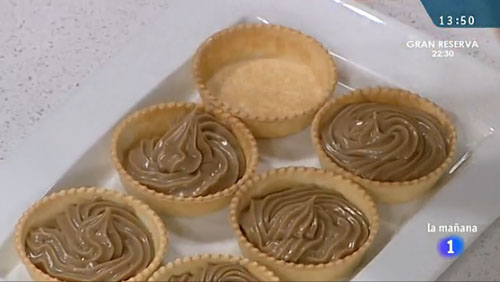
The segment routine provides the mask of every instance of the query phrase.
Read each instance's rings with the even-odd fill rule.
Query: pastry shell
[[[251,273],[257,277],[261,281],[280,281],[278,277],[271,271],[265,267],[247,259],[233,256],[228,254],[203,254],[199,255],[177,259],[173,262],[171,262],[157,270],[148,281],[168,281],[172,275],[178,275],[186,272],[192,269],[205,266],[207,263],[234,262],[239,264],[246,268]]]
[[[96,197],[124,205],[131,209],[135,214],[144,224],[150,233],[153,241],[155,254],[148,267],[126,281],[146,281],[151,275],[160,265],[163,260],[167,250],[168,239],[166,228],[159,216],[150,208],[145,204],[131,196],[125,194],[114,190],[92,187],[86,188],[82,187],[80,188],[72,188],[51,194],[43,198],[26,211],[18,223],[15,232],[15,243],[18,255],[34,281],[61,281],[42,271],[33,264],[26,254],[25,241],[28,234],[31,228],[47,221],[63,211],[70,204],[92,200]]]
[[[202,105],[186,102],[170,102],[170,103],[154,105],[138,111],[125,118],[116,128],[112,142],[112,159],[115,167],[120,175],[120,179],[127,192],[144,201],[157,211],[165,214],[187,216],[197,216],[218,210],[228,205],[239,184],[243,182],[255,173],[258,160],[257,144],[254,137],[241,121],[218,109],[208,110]],[[184,115],[196,109],[212,114],[219,121],[231,130],[236,137],[244,152],[246,163],[246,170],[243,176],[233,185],[217,193],[198,197],[182,197],[165,194],[151,189],[135,180],[124,168],[123,161],[131,148],[140,140],[144,138],[150,138],[164,134],[172,123]]]
[[[328,102],[319,110],[314,119],[311,128],[312,140],[314,148],[319,157],[320,162],[323,168],[343,175],[358,183],[371,193],[374,198],[378,201],[386,203],[398,203],[411,201],[423,195],[432,188],[451,165],[456,155],[457,147],[457,133],[456,128],[451,119],[445,111],[433,102],[408,91],[400,89],[378,87],[380,88],[369,88],[356,90],[346,95],[338,97]],[[393,105],[397,105],[409,107],[421,110],[437,118],[450,134],[449,141],[449,152],[447,157],[441,165],[433,171],[426,175],[413,180],[396,182],[380,181],[366,179],[352,173],[341,167],[328,157],[323,148],[321,142],[320,132],[325,121],[344,107],[349,104],[362,102],[375,102]]]
[[[241,119],[250,129],[257,138],[269,138],[286,136],[301,130],[309,125],[318,109],[324,104],[334,90],[337,82],[337,68],[327,49],[320,44],[317,40],[299,31],[282,26],[267,24],[242,24],[220,31],[210,37],[199,47],[194,58],[193,65],[194,77],[203,102],[210,107],[219,108]],[[291,110],[284,109],[280,103],[273,105],[273,113],[265,115],[255,112],[255,108],[244,110],[233,104],[228,103],[219,97],[219,93],[214,93],[207,84],[211,77],[224,67],[235,63],[246,62],[262,58],[275,58],[298,63],[312,70],[320,91],[318,98],[307,107]],[[248,86],[255,89],[254,93],[259,91],[259,83],[254,83]],[[300,101],[309,97],[306,92]],[[248,84],[252,83],[251,75],[249,75]],[[287,100],[284,96],[280,101]]]
[[[346,278],[358,266],[366,252],[372,244],[379,229],[379,216],[375,203],[368,194],[359,185],[344,177],[322,169],[301,167],[288,167],[269,171],[261,175],[254,176],[251,180],[243,184],[233,199],[230,206],[230,215],[232,226],[237,237],[240,248],[245,257],[264,265],[273,271],[284,281],[328,281],[336,279]],[[314,184],[322,188],[339,192],[348,200],[361,210],[369,221],[370,233],[366,242],[355,252],[341,259],[322,264],[299,264],[277,259],[261,251],[249,242],[241,231],[238,218],[242,210],[247,207],[252,197],[265,195],[292,186],[302,184]]]

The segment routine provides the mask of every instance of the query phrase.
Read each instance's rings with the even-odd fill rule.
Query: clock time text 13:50
[[[475,22],[475,19],[473,15],[467,16],[463,15],[458,17],[448,16],[440,16],[439,19],[439,25],[444,26],[453,26],[451,25],[460,26],[473,26]]]

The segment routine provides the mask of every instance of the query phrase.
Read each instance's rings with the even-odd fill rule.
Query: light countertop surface
[[[36,127],[49,113],[61,106],[87,78],[91,77],[94,72],[146,25],[168,7],[168,0],[113,0],[101,1],[97,0],[77,1],[55,0],[2,0],[0,6],[0,161],[8,161],[9,155]],[[367,6],[424,32],[439,40],[477,40],[481,48],[464,51],[483,63],[500,70],[500,31],[491,29],[441,29],[434,26],[419,1],[398,0],[368,1],[359,1]],[[496,280],[500,280],[500,221],[496,221],[442,276],[440,280]]]

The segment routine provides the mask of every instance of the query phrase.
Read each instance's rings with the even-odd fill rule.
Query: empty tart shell
[[[208,38],[199,48],[194,58],[193,66],[194,76],[203,102],[210,107],[219,108],[241,119],[257,138],[266,138],[281,137],[297,132],[310,125],[314,115],[334,91],[337,81],[337,70],[334,62],[326,48],[313,38],[298,31],[282,26],[266,24],[242,24],[221,31]]]
[[[338,97],[328,102],[319,110],[314,119],[311,128],[312,139],[313,145],[323,168],[343,175],[358,183],[369,191],[377,201],[388,203],[399,203],[413,200],[421,196],[434,187],[436,183],[451,165],[456,155],[457,147],[457,131],[451,119],[445,111],[433,102],[408,91],[400,89],[386,88],[369,88],[356,90],[346,95]],[[447,156],[442,164],[428,174],[412,180],[404,181],[380,181],[367,179],[357,175],[347,170],[340,166],[327,155],[322,146],[321,134],[320,133],[326,121],[334,116],[347,105],[361,102],[373,102],[390,105],[407,107],[419,110],[429,114],[437,119],[449,135],[448,137]]]
[[[379,215],[375,204],[366,191],[362,189],[359,185],[344,177],[322,169],[301,167],[289,167],[269,171],[263,174],[255,176],[241,187],[233,199],[230,206],[230,215],[231,223],[237,237],[240,248],[244,256],[265,266],[274,271],[282,281],[327,281],[345,278],[357,267],[374,240],[379,229]],[[315,264],[305,264],[288,262],[271,256],[260,250],[247,239],[240,228],[239,221],[240,214],[249,204],[251,199],[279,191],[287,187],[305,184],[312,184],[324,189],[337,192],[341,194],[364,214],[369,224],[370,233],[366,241],[353,253],[342,258],[327,263]]]
[[[170,103],[154,105],[138,111],[125,118],[116,128],[112,142],[112,157],[114,165],[120,175],[120,179],[127,192],[144,201],[158,212],[172,215],[191,216],[197,216],[218,210],[228,205],[239,184],[243,182],[255,173],[258,160],[257,145],[254,137],[245,125],[236,118],[217,109],[209,110],[205,106],[187,102],[170,102]],[[159,192],[140,183],[131,176],[124,166],[124,161],[130,149],[142,139],[162,136],[174,122],[196,109],[202,112],[206,112],[214,116],[216,120],[220,122],[231,131],[237,139],[244,153],[246,165],[244,174],[236,183],[216,193],[204,196],[194,197],[180,197]]]
[[[228,254],[203,254],[199,255],[177,259],[173,262],[171,262],[157,270],[148,281],[168,281],[174,275],[179,275],[198,268],[202,268],[208,264],[206,263],[235,263],[239,264],[248,270],[252,274],[260,280],[258,281],[280,281],[278,277],[276,277],[274,273],[265,267],[247,259],[233,256]]]
[[[124,205],[134,213],[144,225],[151,236],[154,247],[154,258],[146,268],[126,281],[144,281],[148,279],[154,271],[158,269],[166,253],[168,241],[166,228],[159,216],[150,208],[145,204],[131,196],[125,194],[114,190],[92,187],[82,188],[72,188],[51,194],[43,198],[26,211],[19,221],[16,228],[15,235],[15,243],[18,255],[34,281],[61,281],[38,268],[27,256],[25,242],[31,228],[42,225],[65,210],[68,205],[90,201],[97,198]]]

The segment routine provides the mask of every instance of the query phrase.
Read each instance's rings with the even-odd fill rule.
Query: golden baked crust
[[[166,253],[168,241],[167,232],[164,223],[156,213],[144,203],[131,196],[125,194],[114,190],[91,187],[72,188],[48,195],[40,200],[27,210],[17,224],[15,234],[15,243],[18,254],[34,281],[60,281],[42,271],[33,264],[26,254],[25,239],[31,227],[37,226],[42,224],[61,212],[70,204],[78,202],[86,202],[98,198],[114,202],[125,205],[131,209],[144,224],[151,234],[153,241],[155,254],[153,259],[147,268],[126,281],[146,281],[150,276],[160,265]]]
[[[311,126],[311,133],[313,145],[323,168],[343,175],[358,183],[370,192],[378,202],[395,203],[411,201],[421,196],[434,187],[436,183],[451,165],[456,155],[457,147],[457,133],[456,128],[451,119],[445,111],[433,102],[408,91],[407,90],[380,87],[374,88],[360,89],[334,99],[326,103],[318,112],[315,117]],[[326,120],[348,104],[357,103],[362,102],[373,102],[404,106],[421,110],[435,117],[439,120],[449,133],[448,156],[441,165],[431,172],[426,175],[413,180],[397,182],[386,182],[366,179],[352,173],[339,166],[327,155],[322,146],[320,132]]]
[[[344,278],[350,274],[358,265],[366,252],[373,242],[379,230],[379,218],[376,206],[370,196],[359,185],[344,177],[322,169],[302,167],[288,167],[269,171],[263,174],[254,176],[250,180],[243,184],[231,202],[230,209],[231,224],[237,237],[240,248],[244,256],[266,266],[277,274],[283,281],[327,281]],[[340,193],[365,214],[370,224],[370,233],[368,238],[362,246],[355,252],[341,259],[322,264],[304,264],[287,262],[270,256],[258,249],[247,240],[240,228],[239,217],[241,213],[249,204],[251,198],[265,195],[288,187],[303,184],[311,184]]]
[[[256,140],[246,126],[239,120],[217,109],[209,110],[205,106],[187,102],[170,102],[170,103],[154,105],[131,114],[120,123],[115,130],[111,150],[113,163],[119,174],[122,183],[126,191],[147,203],[158,212],[174,215],[195,216],[212,212],[220,209],[228,205],[239,184],[245,181],[255,172],[258,161],[258,156]],[[198,197],[182,197],[164,194],[141,184],[128,173],[123,164],[124,158],[129,149],[139,140],[143,138],[150,138],[164,134],[172,122],[194,110],[195,108],[199,111],[211,113],[219,121],[229,128],[239,141],[245,155],[246,165],[244,174],[235,184],[217,193]]]
[[[278,277],[271,271],[265,267],[253,261],[251,261],[245,258],[236,257],[228,254],[201,254],[199,255],[177,259],[173,262],[171,262],[157,270],[148,281],[167,281],[173,275],[179,275],[192,269],[205,266],[208,263],[237,263],[241,265],[262,281],[280,281]]]
[[[315,112],[323,105],[334,90],[337,82],[337,72],[335,64],[328,52],[318,41],[298,31],[283,26],[259,24],[243,24],[223,30],[213,35],[199,47],[194,59],[193,67],[194,75],[202,100],[207,106],[219,108],[240,118],[251,130],[256,137],[267,138],[285,136],[298,131],[309,125]]]

